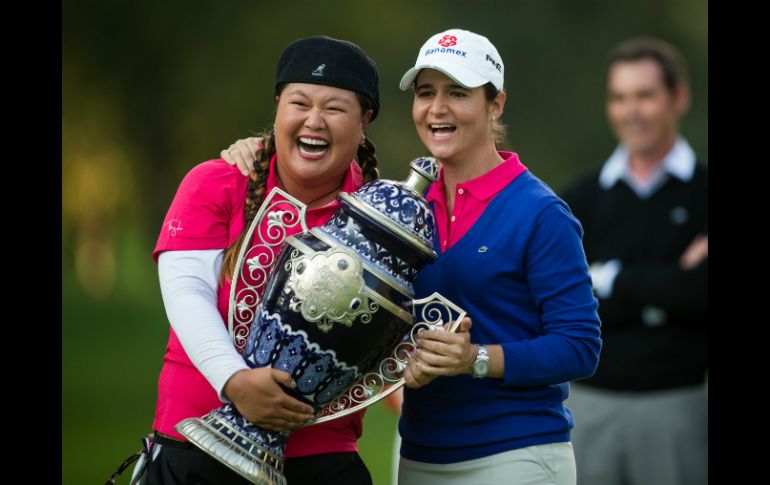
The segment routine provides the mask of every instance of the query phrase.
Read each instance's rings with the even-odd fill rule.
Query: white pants
[[[447,464],[434,464],[418,462],[401,458],[399,468],[398,485],[492,485],[508,484],[517,485],[576,485],[575,460],[571,443],[563,442],[527,447],[473,460]]]

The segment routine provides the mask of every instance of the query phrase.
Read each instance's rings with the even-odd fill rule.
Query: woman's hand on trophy
[[[455,334],[444,330],[426,330],[418,333],[416,339],[417,349],[410,358],[406,369],[404,373],[405,385],[410,388],[417,389],[424,386],[440,375],[445,375],[449,376],[470,373],[470,368],[476,357],[475,346],[470,343],[470,329],[473,323],[469,317],[465,316]]]
[[[226,383],[224,389],[225,396],[232,401],[239,413],[245,417],[250,423],[269,430],[282,432],[290,430],[300,426],[313,416],[313,408],[287,394],[280,385],[290,388],[295,388],[289,373],[267,367],[238,371]]]
[[[250,138],[240,139],[233,143],[228,148],[220,152],[220,157],[226,161],[230,165],[237,166],[244,175],[248,176],[253,169],[256,158],[256,153],[262,146],[262,137],[248,137]]]

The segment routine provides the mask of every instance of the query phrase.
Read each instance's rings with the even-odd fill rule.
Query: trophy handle
[[[416,348],[415,338],[421,330],[445,330],[454,333],[459,326],[460,322],[466,315],[466,311],[436,292],[428,297],[410,302],[412,319],[412,327],[402,341],[397,344],[388,356],[384,358],[374,370],[365,374],[339,397],[322,407],[317,416],[305,422],[305,426],[326,422],[346,416],[359,411],[375,403],[401,388],[404,384],[403,373],[407,366],[407,361]],[[444,326],[445,322],[450,322],[448,326]]]
[[[244,241],[249,241],[241,246],[237,258],[230,291],[228,318],[228,332],[239,353],[243,354],[256,311],[278,258],[277,257],[290,230],[299,226],[300,230],[292,233],[308,231],[305,214],[307,205],[278,188],[274,188],[265,199],[248,229]],[[263,221],[267,217],[267,224],[263,228]]]

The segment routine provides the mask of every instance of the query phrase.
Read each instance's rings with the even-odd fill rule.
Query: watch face
[[[480,361],[475,362],[473,367],[474,369],[474,374],[478,376],[483,376],[487,374],[489,366],[488,361],[484,360],[480,360]]]

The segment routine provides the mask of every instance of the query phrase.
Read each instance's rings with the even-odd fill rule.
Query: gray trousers
[[[672,390],[648,392],[609,392],[583,385],[570,383],[570,398],[564,403],[574,416],[575,425],[572,436],[577,469],[578,485],[706,485],[708,481],[707,463],[708,457],[708,399],[705,385]]]

